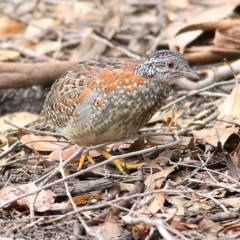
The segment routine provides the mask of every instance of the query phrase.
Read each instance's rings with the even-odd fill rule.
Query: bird
[[[149,55],[146,59],[137,61],[133,60],[97,59],[92,59],[80,62],[73,66],[55,81],[45,99],[42,112],[47,120],[50,120],[55,127],[57,131],[71,142],[83,147],[93,146],[111,141],[118,141],[126,137],[137,133],[142,127],[146,125],[151,118],[161,107],[169,95],[171,88],[171,82],[175,81],[183,77],[193,80],[198,80],[199,76],[189,65],[186,59],[178,53],[170,50],[159,50]],[[120,158],[113,161],[121,173],[125,173],[125,169],[137,168],[138,164],[124,163]],[[94,164],[94,160],[86,154],[81,157],[79,168],[80,170],[87,159]],[[104,149],[99,149],[99,153],[108,158],[112,155]]]

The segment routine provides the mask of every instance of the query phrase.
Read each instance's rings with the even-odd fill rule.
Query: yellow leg
[[[95,162],[92,157],[89,156],[89,153],[86,153],[82,155],[79,161],[79,163],[78,170],[82,169],[85,161],[88,160],[90,163],[95,164]]]
[[[136,169],[138,168],[138,164],[134,162],[128,163],[126,163],[120,159],[115,159],[117,160],[113,160],[113,164],[117,167],[122,174],[126,174],[124,170],[125,169]],[[112,155],[107,151],[102,149],[100,150],[99,150],[102,155],[107,158],[110,158]]]

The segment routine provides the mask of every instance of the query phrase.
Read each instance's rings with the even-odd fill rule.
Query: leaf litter
[[[179,80],[179,86],[174,86],[165,107],[155,114],[148,124],[141,132],[141,140],[129,137],[121,143],[112,143],[108,145],[114,156],[123,157],[126,162],[140,162],[139,170],[132,170],[125,176],[120,174],[110,164],[100,165],[105,159],[97,153],[96,148],[82,149],[55,133],[51,125],[45,122],[37,115],[31,115],[20,110],[12,115],[2,116],[0,120],[0,174],[1,178],[0,187],[0,236],[5,238],[8,229],[14,238],[50,239],[86,236],[93,239],[196,239],[204,238],[222,239],[239,237],[239,191],[240,165],[239,161],[240,147],[239,125],[240,115],[239,101],[240,95],[238,79],[232,81],[233,71],[223,63],[223,58],[236,61],[230,65],[239,75],[239,18],[237,16],[240,4],[236,1],[222,1],[218,5],[204,1],[200,4],[194,4],[189,1],[167,1],[163,5],[157,1],[144,2],[139,0],[117,1],[60,1],[56,2],[38,1],[34,4],[18,3],[13,0],[2,3],[6,10],[0,17],[0,30],[1,36],[0,61],[25,62],[53,61],[58,60],[82,61],[91,58],[102,57],[139,59],[158,49],[168,48],[184,53],[190,64],[199,65],[206,64],[198,69],[203,82],[208,83],[208,90],[203,87],[195,88],[195,83],[185,85],[184,80]],[[82,171],[77,171],[78,157],[69,159],[77,150],[82,154],[88,151],[97,163],[93,166],[87,162]],[[215,71],[215,75],[211,78],[211,71]]]

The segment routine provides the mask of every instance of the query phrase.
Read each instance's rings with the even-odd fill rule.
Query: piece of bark
[[[210,51],[202,52],[204,51],[196,52],[192,52],[184,54],[185,58],[186,58],[190,65],[197,66],[205,64],[219,63],[223,62],[223,59],[228,59],[229,61],[238,59],[240,55],[240,52],[234,51],[236,52],[228,50],[230,51],[226,52],[218,52]]]
[[[78,196],[76,195],[97,191],[115,186],[119,181],[115,179],[111,178],[100,178],[102,179],[94,180],[83,181],[77,182],[73,182],[69,183],[69,187],[70,191],[73,196]],[[62,182],[61,184],[55,185],[53,189],[52,190],[54,191],[55,195],[59,197],[62,196],[67,196],[66,191],[64,186]]]
[[[22,88],[31,86],[36,85],[50,85],[58,78],[68,69],[75,64],[74,62],[62,61],[63,62],[58,61],[52,62],[30,63],[0,63],[0,90],[4,89],[15,88]]]

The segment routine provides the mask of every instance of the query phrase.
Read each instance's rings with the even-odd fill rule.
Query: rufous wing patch
[[[113,71],[113,69],[105,69],[107,70],[103,71],[95,78],[93,80],[88,86],[91,91],[101,89],[102,93],[108,94],[115,91],[120,87],[126,89],[125,93],[133,91],[146,82],[147,80],[146,78],[139,75],[135,75],[130,71],[125,72],[121,71]]]
[[[101,98],[96,98],[98,99],[95,99],[92,105],[95,107],[99,108],[103,106],[104,102]]]
[[[84,88],[86,89],[82,92],[80,96],[79,96],[75,99],[75,103],[78,105],[82,104],[87,98],[89,95],[90,93],[91,95],[91,89],[88,88]]]

